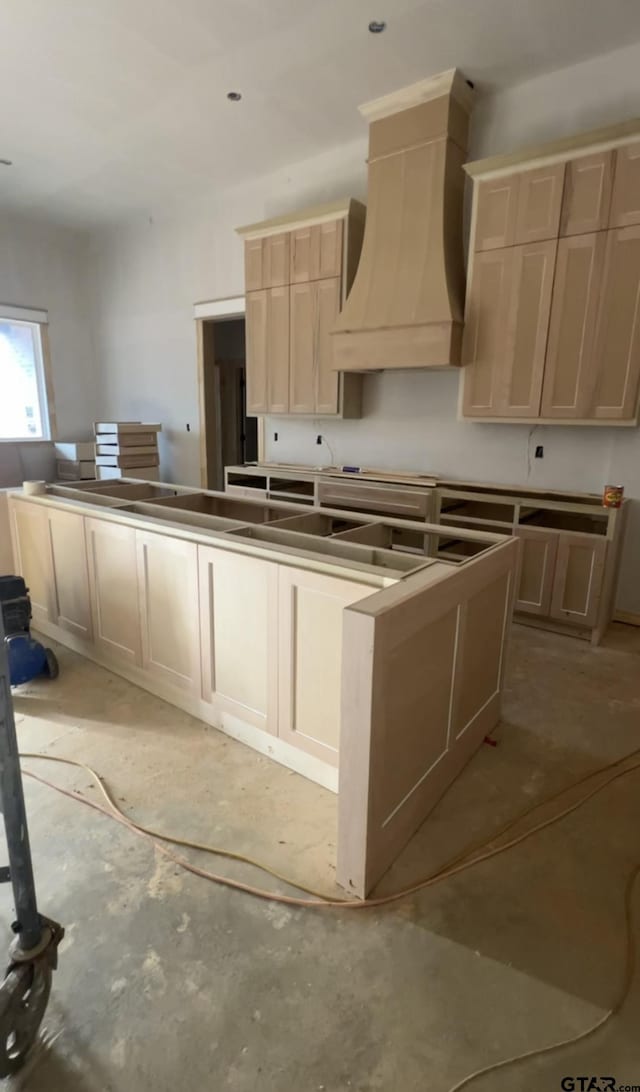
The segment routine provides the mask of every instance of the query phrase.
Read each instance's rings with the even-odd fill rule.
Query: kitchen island
[[[499,717],[505,642],[511,610],[517,547],[513,539],[481,530],[459,530],[452,549],[450,534],[431,524],[276,501],[264,501],[132,479],[48,487],[43,495],[31,497],[10,489],[8,499],[15,567],[30,587],[35,628],[239,740],[338,793],[337,882],[359,898],[369,893]]]

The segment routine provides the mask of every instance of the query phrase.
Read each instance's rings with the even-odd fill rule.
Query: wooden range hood
[[[461,166],[465,160],[472,90],[458,70],[453,69],[363,105],[359,111],[370,121],[367,212],[363,247],[354,283],[333,331],[333,368],[342,371],[443,367],[460,364],[464,298],[464,270],[462,236],[464,174]]]

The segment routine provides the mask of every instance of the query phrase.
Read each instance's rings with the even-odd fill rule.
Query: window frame
[[[42,436],[0,437],[0,444],[7,443],[50,443],[56,439],[56,419],[53,392],[48,331],[48,313],[44,310],[7,305],[0,303],[0,319],[27,326],[37,327],[39,336],[34,340],[36,351],[36,381],[42,425]]]

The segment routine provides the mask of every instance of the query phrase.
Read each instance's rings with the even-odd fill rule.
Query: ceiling
[[[209,188],[224,188],[364,135],[365,125],[356,109],[359,103],[456,65],[482,88],[501,88],[640,39],[640,3],[636,0],[429,0],[112,0],[3,0],[0,10],[0,157],[14,161],[12,167],[0,167],[0,209],[16,209],[78,224],[112,221]],[[386,33],[372,36],[366,29],[371,19],[387,20]],[[242,91],[241,103],[227,101],[228,90]]]

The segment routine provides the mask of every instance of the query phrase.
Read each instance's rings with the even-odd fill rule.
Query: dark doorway
[[[224,489],[224,467],[258,460],[257,418],[246,416],[245,318],[203,320],[202,339],[202,402],[205,439],[204,449],[206,464],[205,486],[210,489]]]

